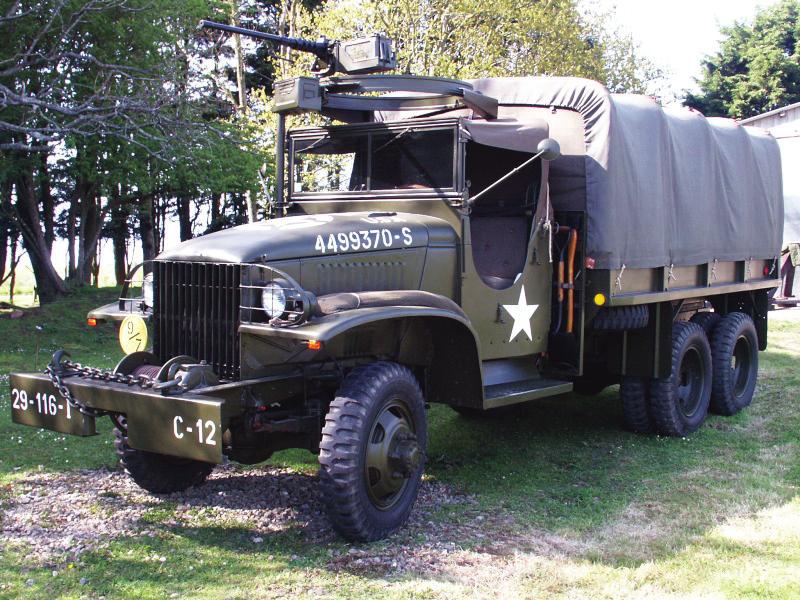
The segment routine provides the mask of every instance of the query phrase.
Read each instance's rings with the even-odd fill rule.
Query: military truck
[[[648,97],[610,94],[601,84],[581,79],[530,77],[464,81],[371,73],[394,66],[388,41],[377,36],[346,44],[319,42],[317,77],[298,77],[275,84],[278,178],[270,218],[186,241],[147,264],[141,297],[124,290],[121,301],[90,312],[89,322],[120,322],[120,341],[127,354],[112,372],[83,366],[58,352],[44,374],[11,374],[14,421],[80,436],[94,435],[96,419],[109,415],[115,426],[116,450],[125,469],[141,487],[155,493],[175,493],[202,482],[224,460],[255,464],[284,448],[304,448],[319,454],[321,495],[334,528],[351,541],[379,540],[405,523],[417,495],[426,460],[428,403],[444,403],[468,418],[479,418],[521,403],[574,391],[593,393],[618,383],[625,426],[636,432],[685,437],[700,428],[709,410],[731,416],[752,402],[758,371],[758,352],[767,346],[768,291],[777,286],[783,213],[779,149],[768,133],[682,109],[664,109]],[[324,126],[286,130],[286,116],[311,112],[329,119]]]

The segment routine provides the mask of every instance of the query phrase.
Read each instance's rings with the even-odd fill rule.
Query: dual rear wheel
[[[670,436],[685,436],[697,430],[703,423],[709,410],[722,415],[736,414],[751,403],[756,383],[758,367],[758,339],[752,319],[747,314],[735,312],[722,317],[713,313],[700,313],[690,322],[677,322],[673,329],[671,356],[672,368],[669,377],[649,380],[641,377],[624,377],[620,389],[625,425],[629,430],[640,433],[656,432]]]

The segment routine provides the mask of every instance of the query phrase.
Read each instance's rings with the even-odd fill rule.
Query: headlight
[[[283,287],[275,283],[270,283],[264,287],[261,296],[262,307],[270,319],[279,317],[286,311],[286,295]]]
[[[145,304],[149,307],[154,307],[154,289],[153,274],[149,273],[144,276],[142,286],[142,293],[144,300]]]

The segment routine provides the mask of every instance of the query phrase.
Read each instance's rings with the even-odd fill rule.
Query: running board
[[[484,410],[520,403],[573,391],[573,383],[568,381],[549,379],[530,379],[521,381],[491,385],[484,388]]]

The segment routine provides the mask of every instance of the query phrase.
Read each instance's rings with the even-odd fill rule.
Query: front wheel
[[[138,486],[152,493],[165,494],[184,491],[190,487],[201,485],[211,473],[215,465],[197,460],[176,457],[134,449],[129,445],[127,435],[123,429],[116,428],[114,432],[115,438],[115,449],[122,467]],[[125,425],[123,417],[121,425]]]
[[[360,542],[381,539],[400,527],[407,520],[417,496],[423,471],[427,437],[424,398],[417,380],[409,369],[392,362],[377,362],[353,370],[345,379],[330,406],[322,432],[319,459],[323,501],[334,529],[347,539]]]

